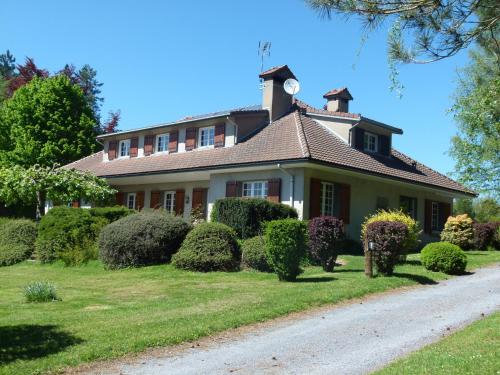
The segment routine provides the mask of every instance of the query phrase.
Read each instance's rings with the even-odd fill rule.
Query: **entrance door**
[[[200,218],[206,219],[207,215],[207,195],[208,189],[206,188],[194,188],[193,190],[192,203],[192,214],[198,214],[201,216]]]

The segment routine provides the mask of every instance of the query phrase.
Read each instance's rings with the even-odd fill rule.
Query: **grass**
[[[108,359],[154,347],[170,345],[212,334],[219,331],[280,316],[289,313],[399,287],[420,284],[430,284],[449,277],[443,274],[426,271],[418,262],[418,255],[412,255],[408,264],[397,266],[394,277],[378,277],[366,280],[363,271],[363,256],[342,256],[348,265],[338,267],[334,273],[327,274],[317,267],[308,267],[295,283],[278,282],[276,275],[249,271],[234,273],[197,273],[176,270],[169,265],[111,271],[104,270],[101,263],[95,261],[80,267],[64,267],[61,263],[43,265],[26,262],[0,269],[0,374],[30,374],[54,372],[63,368],[100,359]],[[32,280],[44,280],[56,285],[60,301],[38,304],[25,303],[22,288]],[[500,252],[468,252],[469,267],[474,268],[488,263],[500,261]]]
[[[500,313],[496,313],[488,317],[476,322],[462,330],[455,333],[434,344],[428,346],[406,357],[375,373],[379,375],[403,374],[408,375],[422,375],[427,374],[437,375],[468,374],[473,375],[500,374]]]

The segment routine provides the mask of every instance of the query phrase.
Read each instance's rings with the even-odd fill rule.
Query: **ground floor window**
[[[416,221],[417,219],[417,198],[404,196],[400,196],[400,208]]]
[[[440,231],[442,228],[440,224],[439,215],[439,203],[437,202],[432,202],[431,219],[431,227],[432,231]]]
[[[268,195],[268,182],[266,181],[253,181],[249,182],[244,182],[242,191],[243,197],[245,197],[266,198]]]
[[[128,193],[127,196],[127,207],[130,209],[135,209],[136,203],[136,193]]]
[[[175,214],[175,191],[168,191],[164,193],[164,209],[168,212],[172,214]]]
[[[334,184],[327,182],[321,182],[321,216],[334,216],[334,197],[335,199],[334,192]]]

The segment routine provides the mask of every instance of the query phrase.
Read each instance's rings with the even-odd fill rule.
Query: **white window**
[[[168,133],[166,134],[162,134],[157,136],[156,152],[167,152],[168,150],[169,139],[169,135]]]
[[[136,205],[136,193],[128,193],[127,196],[127,207],[130,209],[135,209]]]
[[[374,134],[368,132],[364,132],[364,150],[370,152],[378,152],[378,136]]]
[[[267,197],[268,193],[268,182],[266,181],[254,181],[250,182],[244,182],[243,185],[243,197],[250,197],[263,198]]]
[[[201,128],[199,132],[199,147],[206,147],[213,146],[214,144],[214,127],[204,127],[206,128]]]
[[[121,140],[119,146],[119,157],[125,157],[130,156],[130,140]]]
[[[164,193],[164,209],[168,212],[172,214],[175,214],[175,191],[168,191]]]
[[[431,221],[431,229],[434,231],[438,231],[440,230],[439,219],[439,203],[437,202],[432,202]]]
[[[321,215],[328,216],[334,216],[334,184],[327,182],[322,182],[321,189]]]

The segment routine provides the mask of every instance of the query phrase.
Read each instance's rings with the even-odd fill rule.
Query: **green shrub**
[[[462,250],[456,245],[446,242],[434,242],[426,245],[422,250],[420,259],[425,268],[429,270],[443,272],[449,274],[463,274],[466,268],[467,262],[467,257],[464,251]]]
[[[33,221],[25,219],[11,219],[7,220],[3,220],[0,224],[0,266],[14,264],[27,259],[32,255],[34,250],[37,231],[36,225]]]
[[[29,302],[47,302],[59,300],[57,296],[56,289],[54,285],[48,282],[44,282],[36,281],[37,282],[32,282],[25,286],[24,291],[24,295],[28,303]]]
[[[473,244],[474,239],[473,220],[466,214],[462,214],[464,215],[451,216],[448,218],[441,233],[441,241],[448,242],[454,244],[458,246],[464,250],[470,249]]]
[[[102,260],[108,268],[114,268],[137,267],[168,262],[173,254],[179,247],[191,227],[180,217],[171,215],[161,211],[145,211],[124,217],[106,226],[101,232],[99,238],[99,253]]]
[[[265,231],[265,239],[266,253],[269,263],[278,276],[279,280],[293,281],[302,271],[300,267],[301,260],[305,257],[306,251],[306,238],[307,226],[304,222],[294,219],[283,219],[268,222]]]
[[[240,257],[239,248],[235,231],[226,225],[220,223],[206,222],[196,225],[194,228],[186,237],[180,249],[172,258],[172,264],[177,268],[194,271],[206,272],[213,271],[235,271],[239,269]]]
[[[494,245],[495,234],[498,227],[497,223],[473,223],[474,237],[474,249],[484,250]]]
[[[40,221],[38,229],[38,236],[36,242],[36,254],[38,259],[43,263],[51,262],[58,259],[62,259],[68,265],[78,264],[81,259],[84,263],[90,259],[84,255],[92,253],[84,247],[92,244],[96,239],[98,231],[104,224],[103,219],[93,218],[88,209],[63,207],[53,207]],[[82,249],[84,253],[80,254],[75,253],[77,249]]]
[[[211,215],[212,221],[225,224],[233,228],[236,232],[239,238],[248,238],[256,236],[262,233],[262,224],[269,221],[286,218],[297,218],[298,216],[295,209],[287,205],[270,202],[264,199],[256,198],[245,199],[239,198],[224,198],[216,201],[212,210]]]
[[[97,218],[104,218],[107,223],[111,223],[131,214],[136,211],[129,209],[124,206],[114,206],[112,207],[98,207],[89,209],[91,216]]]
[[[243,241],[241,248],[242,254],[242,263],[244,267],[251,268],[263,272],[272,272],[272,268],[269,264],[267,259],[264,238],[260,236],[257,236]]]

